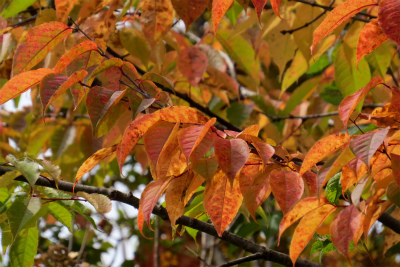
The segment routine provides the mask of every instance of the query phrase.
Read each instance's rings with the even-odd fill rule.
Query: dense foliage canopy
[[[394,265],[400,252],[400,52],[400,0],[270,0],[123,0],[14,0],[2,1],[0,17],[0,105],[0,221],[3,263],[12,266],[74,266],[79,263],[83,266],[233,266],[268,266],[272,263],[290,266]]]

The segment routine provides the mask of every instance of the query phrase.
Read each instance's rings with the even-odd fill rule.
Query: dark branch
[[[253,261],[261,259],[263,259],[263,254],[261,253],[255,253],[255,254],[248,256],[237,259],[226,263],[219,266],[220,267],[227,267],[241,264],[242,263]]]
[[[177,223],[200,231],[216,237],[228,242],[251,253],[258,253],[262,254],[262,259],[282,264],[286,266],[293,266],[290,257],[286,254],[269,249],[231,233],[225,231],[221,237],[219,237],[213,225],[187,216],[181,216],[177,221]],[[130,205],[136,208],[140,207],[139,206],[140,199],[130,194],[116,190],[107,188],[100,188],[92,186],[77,184],[75,187],[75,193],[81,191],[91,194],[96,193],[104,195],[113,200]],[[164,220],[169,220],[168,214],[166,209],[160,205],[156,205],[153,210],[152,213],[158,216]],[[42,186],[57,189],[55,182],[51,180],[41,177],[40,176],[36,183],[37,186]],[[74,183],[63,181],[58,181],[58,189],[67,192],[73,192]],[[320,264],[300,259],[298,259],[295,266],[314,267],[318,267]],[[14,179],[23,182],[27,182],[26,178],[22,175]],[[0,166],[0,175],[1,175],[10,170],[8,170]]]

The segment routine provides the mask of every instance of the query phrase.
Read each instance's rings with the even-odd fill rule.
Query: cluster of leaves
[[[7,25],[12,18],[33,4],[15,6],[17,1],[11,1],[2,11],[2,36],[0,105],[12,100],[17,104],[22,93],[31,90],[32,107],[29,111],[4,115],[0,145],[4,166],[15,170],[0,177],[2,210],[1,221],[3,252],[9,247],[12,266],[32,265],[38,243],[37,219],[50,214],[71,230],[77,213],[86,218],[97,228],[80,200],[88,200],[100,214],[111,210],[111,200],[99,194],[69,193],[34,185],[39,177],[78,183],[86,173],[103,162],[104,173],[120,176],[132,155],[145,172],[147,168],[154,182],[148,183],[142,193],[137,221],[139,231],[143,234],[144,221],[151,227],[151,213],[165,191],[165,206],[173,228],[177,230],[176,220],[185,214],[203,221],[211,220],[220,237],[240,212],[258,222],[257,213],[265,221],[267,216],[261,206],[272,194],[283,216],[279,226],[278,244],[286,229],[298,222],[291,239],[289,255],[294,264],[321,225],[326,224],[330,236],[320,237],[310,251],[325,253],[338,249],[350,263],[350,245],[357,245],[364,234],[365,241],[376,220],[394,204],[400,206],[400,133],[397,129],[400,122],[400,88],[391,68],[399,67],[398,59],[393,56],[396,45],[400,45],[399,0],[363,1],[357,0],[337,1],[335,8],[327,15],[316,7],[293,1],[281,8],[282,0],[271,1],[272,10],[263,11],[268,1],[252,1],[253,9],[248,9],[249,1],[217,0],[190,1],[182,0],[102,1],[83,2],[57,0],[54,9],[49,7],[39,12],[32,28],[19,24]],[[175,18],[181,18],[189,31],[198,18],[206,19],[211,14],[211,22],[199,38],[172,30]],[[333,129],[329,130],[329,118],[301,119],[308,112],[323,112],[338,110]],[[365,17],[378,16],[365,25],[358,21],[346,26],[345,21],[367,8]],[[360,112],[364,99],[387,103],[369,113]],[[29,184],[13,181],[21,173]],[[48,160],[38,160],[49,148],[51,152]],[[9,139],[16,141],[19,151],[9,145]],[[347,32],[342,42],[336,41],[343,30]],[[197,231],[187,228],[187,232],[196,238]],[[308,27],[301,27],[316,17],[316,21]],[[367,128],[355,123],[359,117]],[[96,186],[102,186],[104,181],[95,180]],[[286,120],[297,115],[300,121]],[[301,126],[310,131],[298,133]],[[26,126],[19,124],[25,115]],[[356,125],[348,128],[349,119]],[[223,129],[220,124],[235,128]]]

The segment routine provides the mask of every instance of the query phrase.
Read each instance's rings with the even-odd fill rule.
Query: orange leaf
[[[190,84],[194,87],[196,87],[202,78],[204,73],[206,70],[208,63],[208,57],[200,48],[192,46],[185,49],[181,51],[179,59],[177,64],[179,70],[184,76],[188,78]]]
[[[44,23],[31,29],[26,35],[27,43],[20,43],[18,46],[13,59],[13,76],[31,69],[35,66],[58,44],[67,36],[72,33],[72,28],[62,23],[52,21],[54,22]]]
[[[114,146],[103,148],[96,152],[83,163],[78,170],[75,179],[74,187],[84,174],[88,172],[92,169],[97,165],[103,160],[114,153],[117,149],[117,145],[114,145]]]
[[[42,80],[40,84],[40,98],[42,103],[43,109],[43,114],[47,109],[52,102],[74,84],[82,80],[88,73],[84,70],[73,73],[70,77],[61,76],[60,78],[60,74],[52,73],[45,76]],[[67,78],[65,81],[64,77]]]
[[[292,241],[290,245],[290,249],[289,254],[293,264],[294,265],[298,257],[307,245],[318,228],[323,222],[332,212],[336,210],[336,207],[332,205],[324,205],[320,207],[309,213],[303,217],[294,232],[292,237]]]
[[[311,48],[311,53],[312,53],[317,43],[323,38],[327,36],[342,23],[357,13],[368,7],[378,5],[374,0],[367,0],[363,1],[357,0],[350,0],[343,3],[336,7],[330,12],[328,14],[324,20],[313,33],[313,42]]]
[[[248,159],[250,151],[247,144],[244,140],[240,139],[223,139],[216,136],[214,145],[215,153],[216,158],[220,166],[223,171],[232,182],[236,175],[244,165]]]
[[[117,150],[117,159],[121,170],[124,162],[126,158],[132,149],[136,144],[144,135],[153,124],[160,120],[171,122],[192,123],[197,123],[204,124],[209,120],[202,113],[197,110],[193,108],[187,107],[173,107],[162,109],[156,112],[149,114],[144,115],[139,118],[134,120],[126,129]]]
[[[400,155],[392,153],[390,154],[391,160],[391,164],[393,176],[394,176],[397,183],[400,187]]]
[[[253,184],[254,178],[260,173],[261,159],[257,154],[251,153],[250,153],[249,157],[245,165],[241,170],[239,174],[239,181],[241,190],[243,197],[247,192],[247,191]]]
[[[153,125],[147,132],[144,137],[144,143],[146,150],[148,156],[155,168],[157,166],[157,162],[161,152],[164,146],[172,132],[175,126],[169,122],[161,121]]]
[[[174,20],[173,12],[173,8],[170,0],[145,0],[141,1],[142,7],[142,13],[140,17],[140,23],[144,33],[151,46],[156,43],[170,30]]]
[[[255,214],[258,207],[267,199],[271,192],[270,181],[270,175],[271,171],[278,167],[280,165],[268,165],[263,172],[259,172],[258,174],[244,196],[244,203],[247,209],[256,222],[256,218]]]
[[[279,205],[283,213],[283,214],[287,214],[296,204],[300,199],[303,194],[304,190],[304,180],[300,179],[298,173],[290,171],[274,170],[270,175],[270,182],[271,188],[275,198]]]
[[[393,203],[389,201],[385,201],[385,202],[379,205],[380,204],[372,204],[372,203],[368,206],[366,211],[366,215],[364,219],[362,227],[363,227],[363,231],[365,240],[367,240],[368,233],[370,229],[372,226],[376,221]]]
[[[330,233],[332,240],[333,245],[343,254],[350,263],[349,255],[348,255],[350,244],[357,230],[360,223],[361,218],[363,215],[354,205],[350,205],[341,211],[334,220],[331,225],[330,229]]]
[[[96,76],[102,72],[103,72],[110,68],[115,67],[120,67],[123,65],[123,61],[121,59],[117,58],[111,58],[101,63],[91,74],[87,79],[87,80],[91,80],[92,79]]]
[[[257,14],[258,21],[260,28],[262,28],[260,20],[260,17],[264,7],[267,2],[267,0],[252,0],[253,4]]]
[[[232,4],[233,2],[233,0],[213,0],[212,3],[212,19],[214,26],[214,33],[216,33],[218,26],[223,17]]]
[[[355,156],[360,159],[369,167],[371,159],[378,149],[382,144],[388,133],[389,127],[379,130],[375,132],[371,132],[357,136],[352,139],[350,143],[350,147]]]
[[[77,58],[83,54],[84,53],[91,51],[97,51],[98,47],[96,43],[90,40],[85,40],[85,41],[79,44],[74,46],[63,55],[54,68],[55,73],[60,73],[67,66]]]
[[[190,0],[171,0],[173,6],[178,15],[179,15],[184,22],[186,27],[186,31],[188,31],[190,26],[196,19],[200,17],[206,8],[207,8],[209,0],[198,0],[194,1]]]
[[[53,70],[46,68],[36,69],[38,70],[29,71],[25,72],[11,78],[0,90],[0,105],[18,96],[32,87],[40,83],[43,77],[50,73],[53,73]]]
[[[308,197],[301,200],[294,206],[292,210],[287,213],[282,219],[280,223],[279,228],[278,244],[279,246],[280,239],[283,232],[294,223],[301,218],[306,215],[318,208],[330,202],[325,198],[312,197]]]
[[[344,134],[340,134],[336,135],[331,135],[324,138],[320,140],[316,143],[312,147],[307,154],[300,169],[299,176],[301,176],[310,169],[317,163],[344,145],[350,140],[351,136]]]
[[[228,182],[228,178],[221,169],[214,176],[211,182],[206,184],[204,195],[204,202],[203,202],[205,209],[209,215],[217,232],[220,237],[222,234],[228,225],[229,225],[236,215],[241,205],[243,197],[240,191],[239,183],[238,179],[234,179],[232,184]]]
[[[147,185],[143,191],[141,195],[140,203],[139,207],[142,211],[143,213],[144,219],[150,227],[150,217],[154,207],[157,203],[158,200],[163,193],[167,188],[174,177],[173,176],[155,181]]]
[[[56,10],[57,19],[61,22],[63,22],[67,19],[69,14],[72,10],[77,1],[78,0],[55,0],[55,4]]]
[[[144,238],[148,239],[152,239],[153,238],[149,238],[144,235],[143,232],[144,216],[142,211],[140,207],[139,207],[138,211],[137,222],[138,227],[140,232]]]
[[[271,5],[273,10],[278,17],[281,18],[279,12],[280,12],[280,8],[282,3],[282,0],[271,0]]]
[[[205,125],[195,126],[188,127],[181,130],[178,136],[179,144],[188,162],[190,158],[192,161],[191,155],[196,153],[194,153],[194,152],[199,145],[201,143],[211,127],[216,122],[216,118],[212,118],[212,119],[208,121]],[[201,157],[205,154],[201,155],[198,155]],[[207,149],[207,150],[211,148],[211,146]],[[194,159],[197,160],[198,158]]]
[[[350,117],[353,112],[361,100],[366,96],[369,91],[377,85],[383,82],[382,78],[379,76],[375,76],[370,80],[366,86],[360,89],[351,95],[345,97],[342,101],[339,106],[339,116],[343,122],[345,128],[347,133],[347,124]]]
[[[378,18],[379,24],[385,34],[390,38],[399,44],[400,44],[400,16],[399,12],[400,8],[400,2],[397,0],[379,0]]]
[[[360,60],[363,56],[368,54],[373,51],[379,46],[386,41],[389,40],[388,36],[383,33],[382,29],[379,25],[377,19],[374,19],[365,26],[362,30],[360,34],[359,39],[357,46],[357,67]]]

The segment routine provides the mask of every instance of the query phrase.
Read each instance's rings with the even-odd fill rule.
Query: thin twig
[[[263,253],[255,253],[255,254],[248,256],[237,259],[226,263],[219,266],[220,267],[225,267],[237,265],[244,263],[261,259],[263,259]]]
[[[315,22],[320,18],[326,14],[329,10],[327,9],[326,8],[323,12],[312,20],[297,28],[289,30],[282,30],[281,33],[284,34],[292,34],[292,33],[307,27]],[[328,7],[330,7],[330,9],[335,2],[335,0],[332,0]]]

